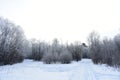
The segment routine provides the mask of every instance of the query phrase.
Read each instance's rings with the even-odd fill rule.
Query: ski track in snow
[[[20,63],[12,65],[0,66],[0,80],[120,80],[120,72],[114,68],[105,66],[106,65],[94,65],[90,59],[84,59],[81,61],[77,62],[73,62],[70,64],[44,64],[41,62],[34,61],[30,60],[24,60],[24,62],[22,63]]]
[[[82,80],[99,80],[97,79],[96,78],[96,77],[91,67],[91,63],[90,65],[89,61],[82,61],[80,66],[78,67],[80,67],[78,72],[73,73],[73,77],[69,80],[79,80],[77,79]]]

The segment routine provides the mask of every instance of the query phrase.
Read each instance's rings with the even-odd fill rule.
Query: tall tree
[[[24,33],[20,26],[17,26],[9,21],[9,20],[1,18],[0,19],[0,48],[1,46],[0,51],[0,58],[1,56],[0,61],[0,63],[3,64],[12,64],[14,63],[23,61],[22,49],[23,47],[22,43],[23,43],[25,38]]]

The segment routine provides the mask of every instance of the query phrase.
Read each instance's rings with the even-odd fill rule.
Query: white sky
[[[119,32],[120,32],[120,0],[0,0],[0,16],[2,16],[5,18],[7,18],[17,24],[21,26],[24,30],[27,37],[28,38],[36,38],[41,40],[50,41],[55,38],[57,38],[65,42],[67,41],[72,42],[77,40],[78,41],[85,42],[86,38],[91,31],[95,30],[99,32],[101,36],[105,36],[112,37]]]

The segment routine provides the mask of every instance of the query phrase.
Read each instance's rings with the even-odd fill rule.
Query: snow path
[[[77,62],[73,62],[70,64],[44,64],[41,62],[34,61],[30,60],[26,60],[22,63],[20,63],[12,65],[0,66],[0,80],[120,80],[120,72],[115,69],[116,68],[109,67],[105,65],[94,65],[90,59],[84,59],[81,61]]]
[[[78,80],[76,79],[83,80],[99,80],[97,79],[96,79],[95,75],[91,66],[92,65],[90,61],[83,61],[85,60],[81,61],[81,63],[79,67],[80,67],[78,72],[76,72],[74,73],[72,78],[69,80]]]

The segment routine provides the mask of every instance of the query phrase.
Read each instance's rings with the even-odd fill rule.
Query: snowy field
[[[41,62],[34,61],[30,60],[24,60],[24,62],[22,63],[15,64],[11,66],[12,65],[0,66],[0,80],[120,80],[120,72],[117,70],[113,68],[105,66],[106,65],[94,65],[91,60],[87,59],[83,59],[82,61],[78,62],[73,62],[70,64],[44,64]]]

